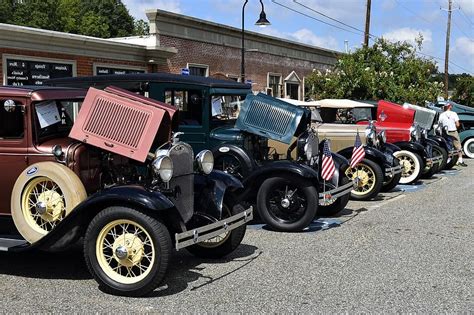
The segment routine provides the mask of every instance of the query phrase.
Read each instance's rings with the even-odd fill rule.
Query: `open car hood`
[[[293,136],[296,136],[305,130],[311,119],[311,112],[307,109],[293,105],[289,103],[267,95],[260,93],[257,95],[248,95],[243,103],[235,126],[239,129],[254,134],[274,140],[289,144],[292,140]]]
[[[407,103],[404,103],[403,106],[405,108],[409,108],[415,110],[415,116],[414,120],[416,124],[425,129],[430,130],[433,124],[436,115],[436,111],[416,105],[411,104]]]
[[[166,104],[144,97],[116,87],[109,87],[104,90],[89,88],[88,92],[75,122],[70,132],[69,137],[114,153],[139,161],[144,162],[153,145],[158,145],[169,141],[175,109]]]

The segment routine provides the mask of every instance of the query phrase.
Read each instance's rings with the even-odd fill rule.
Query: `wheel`
[[[231,151],[224,153],[218,151],[215,155],[214,160],[214,168],[225,172],[239,179],[243,179],[243,178],[247,177],[250,171],[250,167],[244,162],[242,158],[235,153]]]
[[[351,192],[351,198],[358,200],[368,200],[375,197],[381,191],[383,183],[383,173],[379,165],[372,161],[365,158],[353,168],[348,168],[345,173],[347,177],[351,180],[355,182],[355,187]]]
[[[30,166],[24,171],[20,175],[16,181],[11,196],[11,209],[12,217],[16,227],[24,239],[31,243],[35,243],[51,231],[80,203],[87,198],[87,194],[81,181],[75,173],[64,165],[54,162],[41,162]]]
[[[335,199],[336,200],[331,200],[329,204],[323,205],[320,202],[317,214],[319,216],[333,216],[335,215],[344,209],[349,201],[350,195],[351,194],[347,194],[345,195],[340,197]],[[339,186],[342,186],[350,182],[350,179],[345,176],[341,176]]]
[[[189,252],[198,257],[205,258],[210,258],[214,259],[223,257],[234,251],[241,243],[246,233],[246,225],[243,225],[229,232],[226,232],[213,238],[186,248]],[[233,208],[234,203],[226,200],[223,205],[223,219],[239,213]],[[216,219],[212,220],[209,218],[202,218],[200,226],[218,221]]]
[[[466,140],[465,141],[463,145],[463,150],[465,155],[470,158],[474,158],[474,138],[470,138]]]
[[[402,174],[401,172],[399,173],[389,177],[391,178],[389,179],[383,183],[382,190],[384,192],[388,192],[390,191],[398,185],[402,176]],[[400,165],[400,163],[398,159],[396,158],[394,158],[392,167],[395,167]]]
[[[417,181],[421,177],[422,173],[421,171],[424,166],[424,164],[420,156],[416,153],[410,151],[404,150],[394,152],[394,156],[398,158],[402,169],[402,173],[401,178],[399,184],[410,184]]]
[[[443,158],[441,164],[439,164],[438,171],[444,170],[448,161],[448,153],[446,149],[440,146],[437,146],[432,149],[437,151]]]
[[[163,279],[167,269],[171,248],[171,240],[167,228],[159,221],[143,213],[130,208],[122,207],[109,207],[98,213],[88,226],[84,239],[84,254],[87,267],[103,291],[111,294],[129,296],[142,296],[154,290]]]
[[[430,167],[425,165],[425,167],[422,173],[422,175],[421,177],[426,179],[430,178],[436,173],[441,170],[440,166],[442,165],[438,163],[436,163]],[[434,145],[432,147],[432,156],[435,157],[440,157],[440,156],[444,158],[441,151],[442,148],[438,146]]]
[[[281,176],[267,178],[260,187],[257,197],[257,210],[261,219],[273,229],[286,232],[299,231],[307,227],[312,221],[317,213],[318,205],[318,192],[311,182],[299,176],[286,174],[279,175]]]
[[[445,170],[449,170],[453,168],[456,165],[459,158],[458,154],[457,153],[450,159],[448,159],[448,161],[445,167]]]

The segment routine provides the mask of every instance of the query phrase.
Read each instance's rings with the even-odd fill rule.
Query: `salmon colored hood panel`
[[[149,99],[140,97],[130,92],[117,88],[111,87],[104,90],[100,90],[93,88],[89,89],[80,111],[71,131],[69,137],[100,148],[141,162],[145,161],[160,128],[163,124],[171,126],[171,119],[174,112],[168,105]],[[171,130],[167,128],[166,133],[170,134]]]

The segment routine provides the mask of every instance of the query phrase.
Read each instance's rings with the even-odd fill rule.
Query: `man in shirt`
[[[444,107],[444,112],[440,114],[439,118],[439,122],[443,127],[447,127],[448,131],[448,135],[450,135],[453,139],[453,144],[455,149],[459,151],[458,155],[459,157],[457,165],[462,166],[468,166],[463,162],[462,153],[462,149],[460,139],[457,130],[460,126],[458,114],[451,110],[452,106],[449,102]]]

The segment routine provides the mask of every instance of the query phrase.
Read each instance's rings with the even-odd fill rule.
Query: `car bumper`
[[[352,190],[354,186],[353,187],[353,182],[350,182],[342,186],[337,187],[337,188],[320,193],[319,194],[319,200],[324,200],[336,198],[343,196],[350,193]]]
[[[385,177],[391,177],[402,172],[401,166],[399,165],[394,167],[389,167],[385,168]]]
[[[425,158],[425,165],[430,166],[432,166],[436,164],[441,164],[443,158],[442,156],[439,156],[435,157],[429,157]]]
[[[253,219],[253,207],[244,210],[242,206],[242,212],[232,216],[224,219],[198,228],[175,234],[175,246],[176,250],[178,250],[208,240],[226,232],[229,232],[245,224]]]

